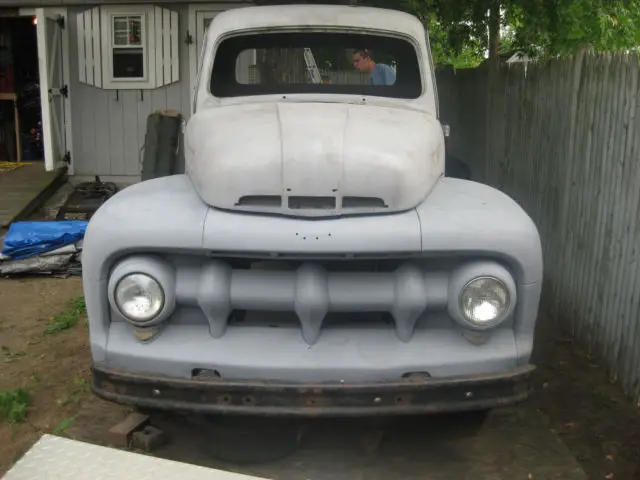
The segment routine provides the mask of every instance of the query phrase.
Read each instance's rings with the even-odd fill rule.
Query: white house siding
[[[125,183],[138,181],[141,170],[142,148],[144,144],[147,118],[150,113],[163,109],[172,109],[180,111],[187,118],[190,111],[190,89],[189,46],[184,42],[188,27],[188,3],[174,4],[162,3],[162,7],[170,9],[179,13],[179,57],[180,65],[179,82],[161,88],[148,90],[105,90],[80,83],[78,71],[78,33],[75,19],[77,14],[89,7],[69,7],[70,59],[71,87],[70,92],[72,116],[73,161],[74,175],[78,178],[98,175]]]

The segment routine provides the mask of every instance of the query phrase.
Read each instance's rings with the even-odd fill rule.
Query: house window
[[[114,16],[112,20],[113,31],[112,40],[112,70],[114,79],[144,79],[145,75],[145,45],[143,39],[145,33],[144,22],[144,17],[140,15],[133,16]]]
[[[98,6],[77,15],[78,29],[79,81],[102,89],[152,89],[164,86],[179,80],[179,46],[178,13],[170,10],[151,5]]]
[[[156,87],[156,55],[149,52],[155,52],[156,46],[156,24],[155,19],[156,9],[153,5],[143,6],[128,6],[119,6],[99,7],[101,11],[100,34],[102,45],[101,56],[103,75],[103,88],[127,89],[127,88],[148,89]],[[162,20],[162,9],[158,8]],[[162,33],[162,22],[158,32]],[[162,39],[158,47],[162,50]]]

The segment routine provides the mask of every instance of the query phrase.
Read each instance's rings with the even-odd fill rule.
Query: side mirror
[[[443,124],[442,127],[445,139],[450,137],[450,126],[445,124]]]

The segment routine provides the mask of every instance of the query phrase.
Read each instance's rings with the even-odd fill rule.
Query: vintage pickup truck
[[[309,415],[392,415],[460,411],[484,411],[526,400],[531,392],[531,356],[543,271],[539,233],[529,216],[508,196],[484,184],[445,176],[445,133],[439,119],[434,69],[427,32],[417,17],[395,11],[363,7],[292,5],[238,8],[218,15],[209,27],[203,48],[192,116],[184,129],[186,173],[148,180],[126,188],[106,202],[91,219],[84,240],[83,279],[89,321],[94,392],[104,399],[141,408],[177,410],[204,414]],[[240,64],[253,64],[246,76]]]

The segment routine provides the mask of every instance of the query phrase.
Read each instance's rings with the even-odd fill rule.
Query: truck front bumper
[[[92,387],[95,394],[106,400],[135,407],[206,414],[231,414],[275,416],[358,416],[427,414],[487,409],[515,404],[526,400],[532,392],[531,376],[536,367],[527,365],[506,372],[481,375],[435,378],[404,379],[397,381],[370,383],[300,383],[179,379],[128,373],[102,368],[94,365]]]

